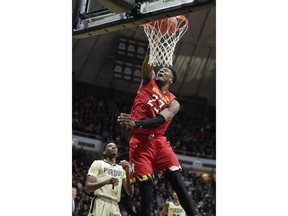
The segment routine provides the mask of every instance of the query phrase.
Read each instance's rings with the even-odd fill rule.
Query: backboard
[[[147,0],[143,1],[131,0],[76,0],[73,4],[74,9],[73,14],[73,37],[79,39],[114,31],[120,30],[126,28],[139,26],[141,24],[165,18],[179,15],[214,6],[217,2],[214,0]]]

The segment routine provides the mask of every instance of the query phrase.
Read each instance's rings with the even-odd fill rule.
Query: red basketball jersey
[[[146,85],[139,89],[135,98],[130,115],[133,121],[142,120],[147,120],[145,119],[156,117],[156,115],[164,109],[168,107],[171,102],[176,98],[171,92],[166,93],[162,92],[158,87],[155,80],[150,80]],[[164,134],[167,128],[171,121],[167,121],[158,128],[141,129],[137,128],[131,128],[132,134]]]

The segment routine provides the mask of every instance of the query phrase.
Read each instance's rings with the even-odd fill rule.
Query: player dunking
[[[142,66],[141,79],[141,83],[134,101],[130,115],[122,113],[118,116],[118,120],[121,124],[125,124],[131,131],[130,147],[129,154],[131,170],[130,176],[134,182],[138,182],[139,184],[141,198],[140,205],[140,210],[141,216],[151,216],[152,190],[152,185],[154,170],[159,174],[164,174],[164,176],[169,182],[178,195],[181,205],[185,210],[188,216],[193,216],[197,213],[192,199],[187,190],[184,182],[180,173],[181,167],[177,158],[164,134],[173,117],[176,115],[180,108],[180,105],[175,96],[169,91],[169,87],[175,82],[177,78],[175,69],[172,67],[163,67],[155,74],[153,65],[148,64],[149,60],[148,49]]]
[[[88,216],[120,216],[120,210],[118,204],[119,200],[120,202],[122,185],[123,185],[128,195],[132,196],[134,192],[134,188],[130,181],[128,177],[129,169],[129,163],[124,160],[120,162],[121,165],[116,164],[116,157],[118,153],[117,147],[114,141],[108,141],[105,146],[103,152],[104,160],[95,160],[90,167],[88,171],[87,179],[85,187],[87,193],[94,192],[95,197],[92,199]]]

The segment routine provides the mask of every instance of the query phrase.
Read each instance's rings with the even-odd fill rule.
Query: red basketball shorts
[[[172,171],[181,169],[180,163],[177,158],[170,145],[170,142],[166,140],[166,137],[161,135],[155,135],[132,135],[130,142],[129,158],[130,166],[130,178],[135,182],[136,180],[141,181],[149,180],[153,175],[155,171],[158,175],[164,170]]]

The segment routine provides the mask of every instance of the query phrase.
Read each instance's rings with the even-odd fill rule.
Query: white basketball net
[[[150,49],[149,60],[148,64],[155,66],[173,66],[173,54],[177,43],[187,30],[189,22],[187,18],[181,15],[176,17],[168,18],[166,19],[177,19],[177,22],[167,22],[166,21],[165,25],[168,23],[168,26],[163,30],[167,29],[166,34],[160,31],[163,21],[154,21],[143,25],[144,31],[148,38]],[[173,25],[176,23],[177,24],[175,31],[169,32],[170,27],[175,29]]]

